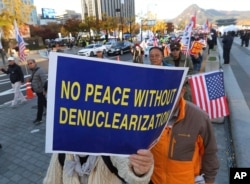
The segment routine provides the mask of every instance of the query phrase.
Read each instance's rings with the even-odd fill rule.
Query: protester
[[[14,98],[12,102],[11,107],[14,108],[17,106],[19,99],[21,103],[27,102],[26,101],[26,100],[22,93],[20,89],[21,88],[21,84],[24,83],[24,75],[20,66],[15,63],[15,61],[14,57],[10,57],[7,59],[9,64],[8,65],[8,69],[6,70],[3,68],[1,68],[1,71],[7,74],[9,74],[9,77],[12,84],[12,86],[14,93]]]
[[[164,58],[163,61],[164,65],[169,65],[179,67],[187,67],[189,68],[188,73],[188,75],[192,75],[193,73],[193,63],[189,55],[188,54],[186,55],[181,52],[181,44],[178,42],[172,42],[170,45],[171,52],[169,56]],[[189,101],[193,101],[192,100],[191,90],[189,85],[187,85],[186,93],[185,95],[185,99]]]
[[[145,52],[148,46],[146,42],[146,39],[144,39],[140,44],[140,48]]]
[[[245,39],[246,31],[241,31],[240,35],[241,43],[242,48],[243,47],[245,43]]]
[[[199,53],[191,55],[191,59],[193,63],[194,73],[199,73],[200,71],[203,58],[201,53],[199,51]]]
[[[184,55],[181,51],[181,44],[178,42],[173,42],[170,44],[170,48],[171,52],[169,56],[164,58],[163,62],[167,64],[165,65],[170,65],[178,67],[187,67],[189,68],[188,72],[188,76],[189,75],[193,74],[193,65],[191,59],[189,55]]]
[[[45,83],[46,83],[47,79],[47,77],[43,69],[37,66],[37,64],[35,60],[33,59],[29,59],[27,60],[29,69],[32,71],[31,78],[27,80],[30,82],[31,82],[32,89],[36,94],[38,98],[37,99],[38,108],[37,113],[36,119],[32,122],[36,125],[42,123],[42,118],[44,110],[45,107],[46,109],[46,98],[43,92]]]
[[[45,178],[42,184],[108,184],[120,184],[124,183],[135,184],[148,184],[150,180],[153,170],[153,154],[148,150],[142,150],[138,150],[136,154],[133,154],[128,157],[120,156],[110,156],[110,164],[117,169],[115,175],[115,171],[111,171],[110,168],[102,156],[94,156],[66,154],[63,161],[66,162],[62,165],[59,154],[54,154],[52,155],[48,170]]]
[[[217,155],[217,146],[211,123],[208,115],[203,111],[192,103],[184,100],[184,95],[186,91],[187,82],[183,87],[179,98],[175,106],[171,117],[159,140],[151,150],[154,156],[154,172],[151,179],[153,184],[161,184],[165,183],[170,184],[194,184],[195,180],[202,179],[203,183],[212,184],[214,183],[219,165]],[[156,62],[154,57],[149,59],[152,65],[162,65],[160,62]],[[156,51],[156,49],[152,49],[150,53],[151,54]]]
[[[214,49],[214,45],[215,43],[212,38],[213,33],[210,33],[207,37],[208,53],[209,54],[210,54],[210,50]]]
[[[104,58],[103,53],[103,51],[99,50],[96,52],[97,58]]]
[[[175,106],[171,117],[159,140],[151,150],[154,156],[154,172],[151,179],[154,184],[160,184],[164,183],[173,184],[194,184],[198,179],[203,181],[203,183],[209,184],[213,184],[219,167],[219,164],[217,156],[217,146],[211,122],[208,115],[198,107],[190,102],[186,101],[183,97],[185,93],[186,87],[185,85],[182,89],[180,96]]]
[[[227,32],[227,34],[223,37],[222,41],[223,45],[223,54],[224,64],[229,64],[230,62],[230,52],[233,42],[233,38],[231,34],[231,32]]]
[[[131,52],[133,56],[133,62],[136,63],[143,63],[143,58],[144,52],[140,45],[138,44],[136,44],[131,50]]]
[[[244,40],[245,38],[245,47],[248,47],[249,46],[250,32],[249,30],[247,30],[245,36]]]
[[[163,41],[162,46],[164,57],[166,57],[170,55],[170,50],[168,45],[165,41],[164,43]]]
[[[167,65],[167,63],[165,62],[163,62],[163,58],[164,58],[162,49],[158,47],[151,47],[149,51],[149,58],[151,62],[152,65],[166,66],[170,66],[172,65]]]

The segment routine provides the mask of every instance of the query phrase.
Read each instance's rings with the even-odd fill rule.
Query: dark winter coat
[[[16,83],[14,82],[19,82],[19,81],[23,83],[24,81],[24,75],[22,71],[20,66],[15,63],[13,65],[9,65],[7,70],[3,69],[1,69],[1,71],[7,74],[9,74],[9,77],[12,84]]]

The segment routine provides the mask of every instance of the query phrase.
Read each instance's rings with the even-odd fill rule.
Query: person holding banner
[[[164,183],[171,184],[190,184],[199,183],[214,184],[215,179],[219,166],[217,154],[217,146],[213,130],[213,128],[208,115],[193,103],[186,101],[183,97],[187,86],[183,86],[180,96],[175,106],[172,114],[159,140],[151,150],[154,156],[154,172],[151,179],[154,184],[160,184]]]
[[[64,161],[63,159],[64,164],[62,165],[58,154],[53,154],[50,163],[46,176],[44,179],[43,184],[108,184],[120,184],[124,183],[135,184],[148,184],[152,175],[154,162],[152,153],[148,150],[141,149],[137,151],[137,153],[130,156],[131,157],[113,156],[109,156],[110,160],[109,166],[104,158],[106,156],[81,155],[65,154]],[[110,164],[118,170],[115,171],[110,171]],[[84,157],[85,161],[81,161]]]

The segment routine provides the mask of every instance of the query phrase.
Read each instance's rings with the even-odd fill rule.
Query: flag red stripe
[[[229,115],[229,108],[228,108],[226,96],[223,96],[219,98],[211,100],[209,99],[207,86],[206,83],[205,74],[198,74],[200,75],[195,75],[190,77],[189,80],[189,82],[191,89],[193,103],[195,104],[205,111],[209,114],[210,118],[216,118]]]

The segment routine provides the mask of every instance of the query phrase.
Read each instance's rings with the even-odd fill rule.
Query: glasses
[[[179,51],[180,49],[175,48],[170,50],[173,52],[174,51]]]
[[[32,65],[34,63],[28,63],[28,65]]]

